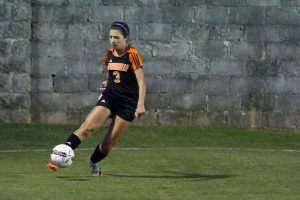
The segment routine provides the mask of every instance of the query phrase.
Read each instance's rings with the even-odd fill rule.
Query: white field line
[[[286,149],[281,150],[269,149],[249,148],[235,148],[215,147],[147,147],[143,148],[133,147],[130,147],[126,148],[113,148],[116,150],[163,150],[185,150],[183,149],[192,150],[218,150],[229,151],[233,150],[238,151],[252,151],[271,152],[283,152],[296,153],[300,153],[300,150]],[[49,152],[52,150],[50,149],[32,149],[28,150],[24,149],[16,149],[14,150],[0,150],[0,153],[17,153],[36,152]],[[76,149],[76,151],[91,151],[95,149],[93,148],[78,148],[80,149]]]

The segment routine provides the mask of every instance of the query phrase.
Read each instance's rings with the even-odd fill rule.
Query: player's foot
[[[53,171],[57,171],[57,166],[53,164],[50,162],[46,165]]]
[[[99,168],[97,164],[90,161],[89,160],[89,165],[90,171],[92,176],[102,176],[103,175],[100,168]]]

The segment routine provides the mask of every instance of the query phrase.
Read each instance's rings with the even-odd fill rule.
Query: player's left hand
[[[140,118],[145,112],[145,108],[143,104],[141,106],[139,103],[135,112],[135,118]]]

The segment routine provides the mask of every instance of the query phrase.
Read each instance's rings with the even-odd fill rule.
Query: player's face
[[[122,34],[120,30],[111,29],[109,32],[109,39],[110,43],[114,49],[122,50],[126,48],[126,44],[127,38],[125,38]]]

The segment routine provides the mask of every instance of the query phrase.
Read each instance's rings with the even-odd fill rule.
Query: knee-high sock
[[[81,142],[77,135],[76,135],[72,133],[69,137],[65,143],[66,145],[70,146],[73,150],[77,148],[80,144]]]
[[[90,158],[91,162],[96,163],[97,163],[104,159],[107,155],[107,154],[102,153],[100,149],[100,145],[101,144],[97,145],[93,153]]]

